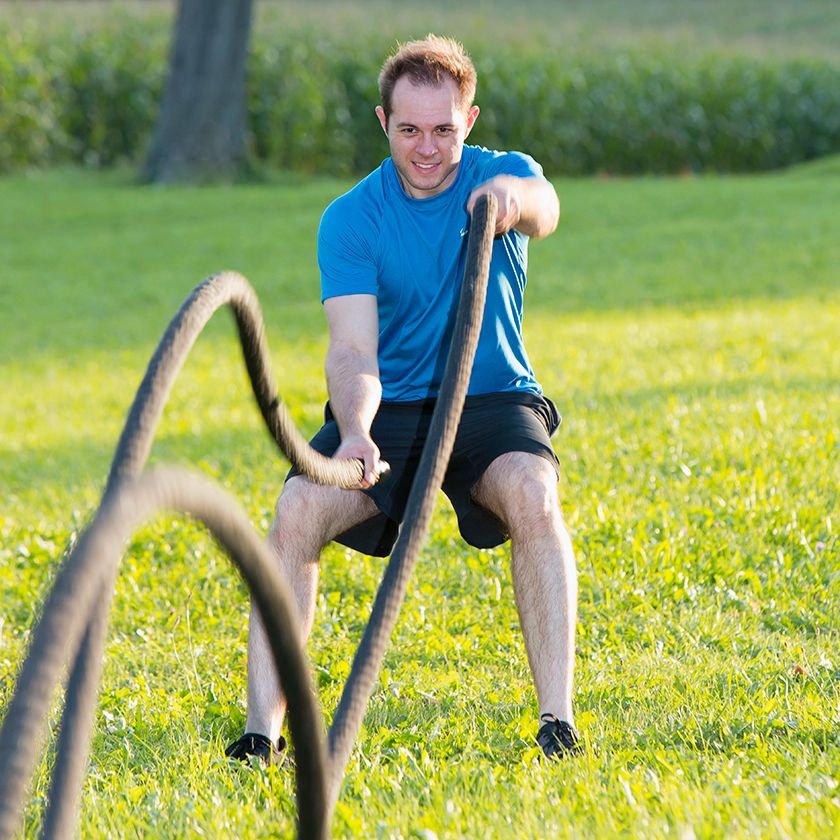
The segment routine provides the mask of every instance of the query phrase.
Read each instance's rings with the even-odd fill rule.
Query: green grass
[[[768,177],[558,181],[565,217],[557,235],[533,246],[525,328],[536,371],[565,417],[554,443],[562,465],[563,506],[577,546],[581,585],[575,707],[588,754],[559,766],[542,766],[532,747],[536,707],[516,617],[505,550],[479,552],[463,546],[446,503],[440,504],[348,773],[334,830],[339,837],[830,837],[840,822],[840,593],[837,418],[840,414],[840,247],[834,223],[840,192],[836,160]],[[33,621],[68,542],[94,511],[125,414],[159,335],[191,287],[216,269],[237,268],[251,278],[263,303],[277,380],[302,427],[314,431],[325,395],[322,371],[325,336],[314,263],[315,227],[322,208],[347,182],[278,177],[261,186],[161,190],[133,187],[128,174],[67,171],[0,179],[0,390],[0,708],[9,697]],[[175,516],[161,516],[133,538],[119,577],[92,756],[81,813],[82,836],[290,836],[295,814],[291,773],[232,770],[220,757],[224,744],[242,730],[245,689],[246,594],[228,561],[198,527]],[[189,463],[226,486],[265,531],[286,467],[259,424],[227,314],[219,313],[179,378],[156,439],[151,461]],[[384,564],[331,546],[325,553],[319,610],[310,651],[322,702],[332,715]],[[46,776],[40,771],[26,815],[25,837],[36,835]]]
[[[527,0],[514,4],[497,0],[465,0],[457,5],[445,0],[429,0],[421,4],[395,4],[386,0],[367,0],[363,3],[340,0],[260,0],[255,5],[255,34],[270,37],[272,30],[307,27],[334,34],[367,38],[373,33],[398,39],[421,36],[430,30],[453,35],[470,43],[479,37],[524,47],[578,51],[622,49],[643,44],[657,49],[668,45],[693,52],[708,50],[780,56],[816,55],[837,60],[837,44],[840,39],[840,10],[834,0],[669,0],[589,0]],[[70,18],[82,28],[119,15],[153,17],[168,25],[174,14],[174,3],[167,0],[107,0],[80,2],[76,0],[8,0],[0,5],[0,19],[7,17],[39,27],[64,24]]]

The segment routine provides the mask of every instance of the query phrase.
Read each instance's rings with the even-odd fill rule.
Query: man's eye
[[[416,133],[416,129],[408,127],[407,127],[403,129],[403,133],[406,134],[412,134]]]
[[[439,135],[447,135],[451,133],[452,133],[453,129],[448,127],[442,127],[437,130]]]

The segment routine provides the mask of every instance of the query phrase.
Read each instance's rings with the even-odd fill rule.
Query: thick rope
[[[150,451],[154,431],[174,381],[192,345],[215,310],[227,303],[233,309],[251,382],[263,418],[282,451],[310,480],[345,487],[356,487],[362,475],[361,462],[328,459],[312,450],[293,424],[273,385],[262,319],[254,292],[242,276],[231,271],[215,275],[196,287],[168,327],[140,385],[119,442],[99,510],[62,567],[43,611],[0,732],[0,840],[12,836],[20,810],[26,781],[31,775],[49,699],[62,667],[72,660],[43,837],[68,837],[72,834],[89,747],[110,606],[118,567],[116,534],[146,503],[181,507],[203,519],[237,562],[264,620],[289,706],[291,738],[299,747],[296,766],[300,837],[326,837],[342,775],[424,538],[449,456],[462,409],[483,311],[496,211],[495,198],[483,196],[475,206],[468,248],[467,269],[447,366],[429,436],[406,511],[406,525],[394,551],[330,733],[330,768],[327,780],[319,710],[310,688],[309,672],[285,661],[286,650],[301,651],[296,615],[286,586],[276,573],[252,570],[275,567],[272,561],[242,559],[243,547],[258,539],[250,528],[228,526],[239,514],[228,514],[216,490],[214,514],[202,515],[204,491],[172,489],[181,481],[173,472],[163,479],[137,479]],[[220,533],[239,535],[228,542]]]
[[[88,620],[68,679],[58,738],[55,749],[55,760],[41,835],[44,839],[70,837],[76,817],[92,735],[101,670],[117,573],[116,564],[108,583],[103,582],[89,610]]]
[[[123,544],[138,526],[163,508],[187,512],[204,522],[238,566],[264,620],[278,672],[289,697],[289,725],[294,743],[307,746],[298,750],[296,758],[300,836],[320,840],[328,836],[323,719],[314,694],[299,632],[299,619],[294,601],[264,540],[259,538],[243,513],[226,493],[204,478],[171,468],[147,473],[135,480],[126,479],[106,498],[59,573],[45,605],[0,732],[0,777],[3,793],[0,814],[0,836],[9,838],[15,826],[16,808],[33,768],[39,732],[62,668],[88,627],[86,617],[95,613],[95,602],[104,581],[114,579]],[[50,837],[72,837],[75,808],[61,805],[62,818],[50,821]],[[80,763],[84,764],[88,745],[85,741]]]
[[[355,458],[345,461],[328,458],[313,450],[297,429],[279,398],[273,379],[261,312],[255,293],[244,277],[236,272],[225,272],[212,276],[196,287],[170,323],[152,358],[133,402],[116,450],[106,487],[106,492],[119,478],[137,476],[148,458],[155,430],[174,382],[196,339],[216,310],[227,303],[235,315],[244,357],[255,397],[262,415],[279,448],[298,469],[313,481],[347,488],[356,487],[363,476],[362,464]]]
[[[446,367],[426,442],[408,500],[404,519],[411,526],[403,528],[394,548],[328,736],[330,763],[330,809],[335,808],[341,781],[387,646],[400,611],[410,577],[425,541],[437,493],[441,485],[452,450],[466,395],[481,326],[488,281],[497,208],[495,196],[489,196],[487,200],[477,204],[472,216],[465,275]]]
[[[280,402],[271,372],[270,358],[265,338],[264,323],[255,293],[243,276],[235,272],[224,272],[209,278],[196,287],[173,318],[158,345],[136,394],[116,450],[106,486],[105,495],[122,480],[139,475],[148,457],[156,428],[173,385],[193,345],[212,315],[225,304],[230,305],[235,317],[246,366],[260,411],[279,448],[312,481],[344,487],[356,486],[363,473],[361,462],[354,459],[344,461],[327,458],[312,449],[294,425],[284,405]],[[42,835],[48,837],[56,836],[57,826],[72,822],[87,756],[86,744],[90,742],[95,712],[95,703],[108,624],[108,616],[115,580],[103,586],[92,607],[90,622],[72,666],[56,751],[56,758]]]

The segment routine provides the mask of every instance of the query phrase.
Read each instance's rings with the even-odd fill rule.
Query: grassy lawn
[[[479,552],[463,546],[446,503],[439,507],[348,773],[335,826],[336,837],[830,837],[840,822],[840,611],[838,419],[840,415],[840,241],[836,235],[840,166],[830,161],[778,175],[759,177],[557,181],[565,217],[557,235],[532,247],[526,330],[534,367],[565,419],[554,441],[563,469],[563,505],[578,551],[580,595],[576,706],[587,755],[559,766],[544,766],[533,747],[536,707],[517,623],[505,550]],[[66,545],[95,509],[123,420],[157,339],[180,302],[204,276],[227,267],[245,272],[260,294],[279,387],[305,431],[316,429],[325,395],[322,371],[325,336],[314,263],[315,230],[322,207],[349,183],[279,176],[260,186],[159,190],[133,187],[128,174],[66,171],[0,179],[0,498],[0,708],[9,697],[32,623]],[[83,836],[291,836],[294,810],[291,772],[250,772],[227,766],[221,750],[244,724],[246,595],[229,562],[198,527],[176,517],[160,517],[134,537],[120,574],[81,822]],[[155,441],[152,460],[190,464],[227,486],[260,530],[266,530],[286,467],[259,425],[228,314],[220,313],[200,340],[178,382]],[[325,552],[318,617],[310,651],[326,714],[335,707],[384,564],[332,546]],[[39,775],[24,834],[35,836],[46,776]]]

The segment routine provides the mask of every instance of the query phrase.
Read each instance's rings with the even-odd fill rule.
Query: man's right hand
[[[344,439],[335,453],[334,458],[346,459],[355,458],[363,462],[364,466],[364,475],[359,485],[360,489],[367,489],[376,484],[382,474],[388,470],[388,464],[380,459],[379,449],[369,436],[359,434],[350,436]]]

